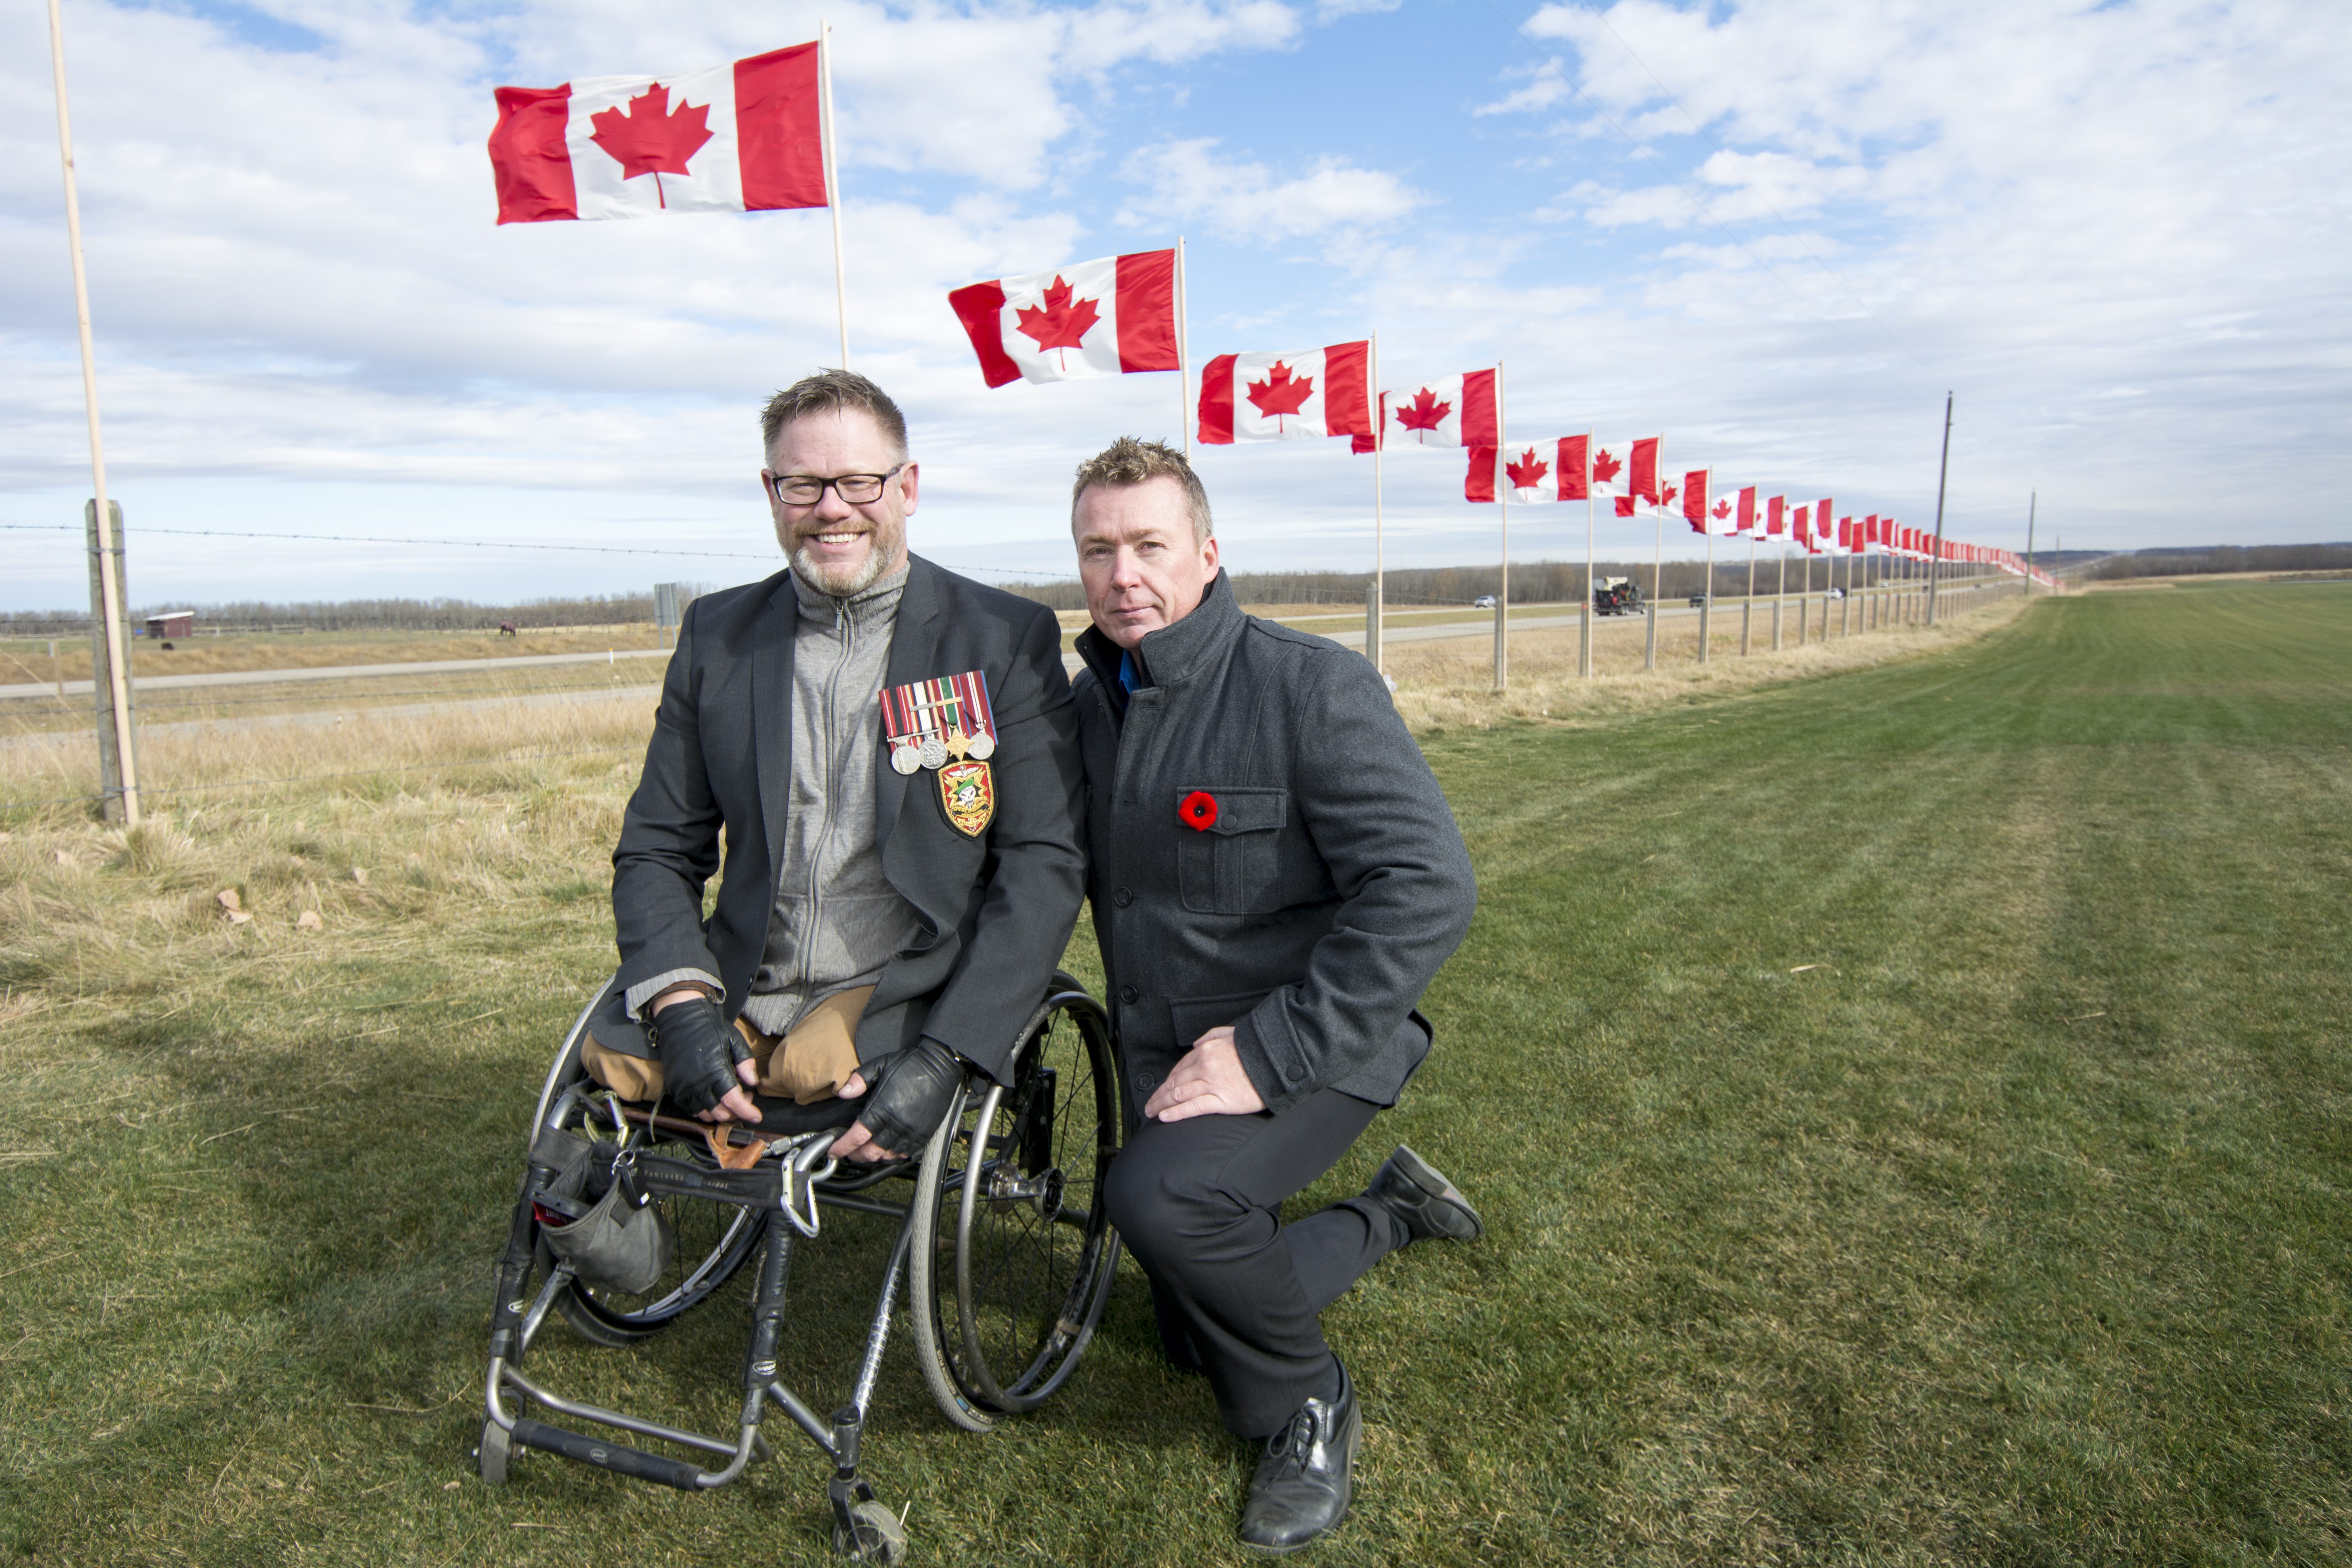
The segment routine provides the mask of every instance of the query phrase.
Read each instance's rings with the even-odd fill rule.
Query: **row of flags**
[[[1588,432],[1522,446],[1504,441],[1500,367],[1377,390],[1375,345],[1370,339],[1288,353],[1236,352],[1215,355],[1201,369],[1194,435],[1203,444],[1347,437],[1356,454],[1433,447],[1466,453],[1465,501],[1606,504],[1618,518],[1681,516],[1698,534],[1791,543],[1811,554],[1857,555],[1874,549],[1903,558],[1986,563],[2023,575],[2027,564],[2011,552],[1937,537],[1881,514],[1838,515],[1832,499],[1796,502],[1752,486],[1717,485],[1710,468],[1667,474],[1659,436],[1603,444]],[[497,88],[498,121],[488,142],[501,223],[649,216],[672,213],[835,207],[824,39],[678,76],[584,79],[552,89]],[[1110,257],[965,286],[948,295],[989,386],[1168,371],[1185,374],[1181,247]]]

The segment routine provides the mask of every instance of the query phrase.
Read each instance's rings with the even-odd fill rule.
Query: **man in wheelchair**
[[[761,1121],[754,1092],[809,1104],[834,1095],[865,1101],[834,1154],[866,1163],[919,1153],[969,1068],[1001,1079],[1010,1047],[1067,942],[1083,889],[1076,730],[1053,613],[909,556],[905,528],[919,492],[901,413],[878,385],[845,371],[827,371],[777,394],[763,411],[763,487],[790,569],[764,582],[698,598],[683,619],[644,768],[615,851],[613,897],[621,961],[617,997],[593,1026],[583,1065],[601,1084],[712,1122]],[[723,874],[714,912],[703,918],[703,889],[715,869]]]
[[[975,1432],[1045,1401],[1069,1376],[1103,1312],[1118,1252],[1098,1190],[1121,1138],[1117,1068],[1102,1008],[1056,969],[1082,899],[1081,782],[1071,696],[1053,613],[909,556],[905,532],[919,489],[900,411],[870,380],[829,370],[778,393],[763,411],[763,484],[788,570],[693,602],[681,624],[644,765],[614,857],[619,971],[573,1023],[542,1089],[494,1298],[478,1468],[498,1485],[530,1450],[693,1491],[730,1484],[768,1452],[762,1418],[778,1409],[831,1459],[835,1548],[863,1561],[897,1561],[905,1531],[859,1472],[860,1442],[902,1283],[925,1382],[949,1421]],[[713,1296],[740,1271],[753,1275],[737,1428],[715,1436],[568,1397],[523,1364],[551,1312],[591,1343],[617,1349],[644,1340]],[[825,1417],[792,1390],[780,1363],[793,1238],[817,1237],[821,1205],[897,1223],[852,1396]],[[1019,1244],[1020,1268],[973,1268]],[[692,1458],[635,1446],[643,1436]]]

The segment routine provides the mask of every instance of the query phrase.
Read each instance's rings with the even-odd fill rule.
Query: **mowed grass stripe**
[[[1402,1106],[1307,1205],[1358,1188],[1393,1139],[1407,1140],[1462,1182],[1488,1216],[1488,1240],[1392,1258],[1326,1319],[1368,1402],[1360,1511],[1316,1556],[1328,1563],[2342,1562],[2352,1460],[2347,1362],[2347,793],[2352,793],[2352,590],[2233,587],[2051,601],[1971,648],[1663,711],[1428,738],[1482,874],[1479,921],[1428,999],[1440,1045]],[[226,806],[197,843],[54,877],[24,852],[1,891],[0,1149],[50,1152],[1,1166],[0,1289],[1,1545],[35,1559],[288,1563],[825,1561],[821,1467],[780,1426],[781,1461],[730,1491],[693,1499],[533,1458],[498,1493],[469,1477],[486,1293],[530,1102],[555,1037],[609,952],[599,872],[621,785],[590,763],[376,800],[324,795],[301,825]],[[1142,1282],[1129,1272],[1080,1376],[1048,1410],[986,1440],[946,1433],[903,1355],[885,1377],[868,1459],[929,1562],[1224,1563],[1252,1457],[1216,1435],[1206,1389],[1160,1368]],[[742,1317],[732,1296],[635,1353],[594,1352],[551,1327],[532,1356],[557,1386],[717,1427],[727,1423]],[[838,1398],[887,1236],[849,1215],[798,1258],[789,1376],[816,1400]],[[225,934],[202,908],[225,874],[257,909],[357,861],[378,868],[313,945]]]

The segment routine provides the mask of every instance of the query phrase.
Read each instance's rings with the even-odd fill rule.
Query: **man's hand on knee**
[[[927,1143],[965,1075],[962,1064],[947,1049],[927,1037],[883,1060],[876,1068],[876,1084],[858,1120],[829,1150],[833,1157],[868,1163],[910,1156]],[[864,1073],[855,1074],[838,1094],[852,1099],[865,1090]]]
[[[1144,1116],[1168,1123],[1210,1114],[1253,1114],[1265,1110],[1265,1104],[1240,1063],[1234,1043],[1235,1030],[1230,1026],[1213,1028],[1201,1037],[1146,1102]]]
[[[740,1034],[728,1023],[717,1004],[697,988],[668,993],[655,1001],[648,1020],[656,1058],[663,1070],[664,1096],[682,1109],[706,1121],[760,1121],[760,1113],[746,1090],[757,1079]]]

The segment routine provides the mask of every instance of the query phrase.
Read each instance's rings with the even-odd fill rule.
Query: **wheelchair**
[[[838,1167],[825,1153],[862,1102],[834,1100],[809,1106],[758,1096],[761,1121],[719,1127],[616,1097],[585,1075],[581,1045],[598,1010],[615,1000],[611,981],[574,1020],[538,1098],[523,1179],[498,1271],[478,1467],[486,1484],[504,1485],[526,1449],[693,1492],[727,1485],[772,1455],[762,1427],[772,1405],[833,1463],[828,1489],[835,1550],[854,1561],[898,1563],[906,1552],[900,1520],[860,1474],[860,1447],[903,1281],[919,1368],[943,1416],[978,1434],[1045,1402],[1070,1377],[1091,1340],[1111,1289],[1120,1245],[1097,1197],[1125,1127],[1118,1068],[1105,1010],[1070,976],[1056,972],[1019,1038],[1006,1085],[969,1076],[918,1159]],[[524,1371],[527,1353],[552,1312],[590,1344],[619,1350],[646,1340],[714,1298],[747,1267],[753,1273],[738,1430],[714,1436],[562,1396]],[[777,1375],[793,1243],[816,1239],[826,1209],[879,1215],[898,1222],[848,1401],[824,1417]],[[592,1194],[600,1213],[637,1247],[625,1283],[570,1239]],[[583,1423],[688,1452],[685,1458],[577,1430]],[[565,1426],[523,1414],[534,1405]]]

